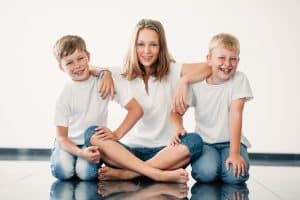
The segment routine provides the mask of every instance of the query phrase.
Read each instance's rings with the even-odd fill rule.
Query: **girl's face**
[[[152,30],[146,28],[141,30],[140,29],[137,40],[136,45],[137,56],[139,61],[145,68],[152,67],[153,65],[157,60],[159,55],[160,47],[159,41],[159,37],[158,33]]]

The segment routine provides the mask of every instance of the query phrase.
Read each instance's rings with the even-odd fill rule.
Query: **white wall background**
[[[191,62],[204,61],[209,40],[213,35],[219,32],[229,32],[237,36],[241,43],[241,60],[239,69],[247,74],[255,96],[254,100],[246,104],[244,119],[244,132],[253,145],[249,152],[300,153],[299,136],[300,132],[299,119],[300,109],[299,105],[300,99],[299,93],[300,77],[299,59],[300,35],[300,1],[294,0],[226,0],[222,1],[214,0],[205,1],[195,0],[153,0],[149,1],[135,0],[120,1],[112,0],[108,1],[92,0],[81,1],[75,0],[53,0],[49,1],[29,0],[1,0],[0,5],[0,57],[1,61],[0,66],[1,71],[0,86],[1,95],[0,102],[0,147],[35,148],[47,148],[51,147],[55,133],[55,129],[53,125],[53,114],[55,101],[67,77],[59,70],[52,54],[52,47],[55,41],[64,34],[78,34],[84,38],[92,55],[92,64],[121,65],[128,46],[131,34],[137,21],[142,18],[152,18],[160,20],[165,28],[170,50],[177,61]],[[111,107],[112,113],[109,120],[111,127],[115,127],[122,116],[116,116],[120,109],[114,103]],[[185,122],[188,129],[192,130],[194,125],[192,112],[188,112]]]

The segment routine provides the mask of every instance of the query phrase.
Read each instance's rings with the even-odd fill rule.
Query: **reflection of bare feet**
[[[156,183],[150,186],[150,187],[152,190],[162,194],[172,196],[181,199],[187,197],[188,193],[188,188],[187,184],[177,183]]]
[[[103,195],[101,196],[106,197],[112,194],[117,193],[126,192],[130,192],[137,191],[140,187],[139,185],[129,181],[117,181],[119,182],[113,181],[100,181],[98,184],[98,194]]]
[[[122,169],[111,168],[111,167],[106,166],[101,168],[98,171],[98,178],[100,181],[109,180],[129,180],[134,178],[138,176],[139,175],[134,172]]]
[[[188,172],[183,169],[176,169],[178,170],[163,171],[163,173],[156,178],[157,181],[168,182],[185,183],[189,180],[188,176]]]

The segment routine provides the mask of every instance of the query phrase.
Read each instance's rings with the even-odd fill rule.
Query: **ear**
[[[65,72],[62,66],[61,67],[61,62],[59,65],[60,70],[64,72]]]
[[[87,51],[86,53],[88,58],[88,62],[90,62],[90,53]]]
[[[211,54],[207,54],[207,56],[206,57],[208,66],[211,66]]]

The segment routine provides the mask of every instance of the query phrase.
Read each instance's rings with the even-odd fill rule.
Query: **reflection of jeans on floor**
[[[207,184],[197,182],[199,183],[194,184],[191,190],[192,196],[191,195],[191,200],[195,200],[202,199],[207,200],[205,199],[212,200],[220,200],[218,199],[225,200],[234,200],[232,199],[239,200],[248,200],[249,191],[246,184],[237,184],[239,185],[233,184],[219,184],[211,183]]]
[[[96,164],[88,162],[88,161],[73,155],[67,152],[60,148],[57,142],[55,142],[53,149],[52,147],[51,162],[51,171],[54,177],[55,177],[60,180],[66,180],[70,179],[74,177],[78,177],[79,179],[88,181],[97,179],[97,173],[98,169],[100,166],[100,164]],[[82,146],[78,146],[83,149],[86,147]]]
[[[232,164],[227,172],[225,162],[229,155],[229,147],[230,145],[228,141],[227,143],[208,144],[204,144],[201,156],[195,160],[191,163],[192,169],[192,176],[196,181],[205,183],[212,182],[218,179],[225,183],[234,184],[238,184],[243,183],[248,180],[249,176],[249,159],[247,149],[242,143],[240,146],[240,154],[244,159],[246,163],[247,170],[244,176],[235,177],[233,174]]]
[[[102,196],[97,193],[97,184],[96,182],[86,181],[80,181],[82,182],[74,181],[62,181],[56,180],[52,185],[50,191],[50,200],[74,200],[78,199],[91,200],[98,199],[102,200],[103,198]]]

